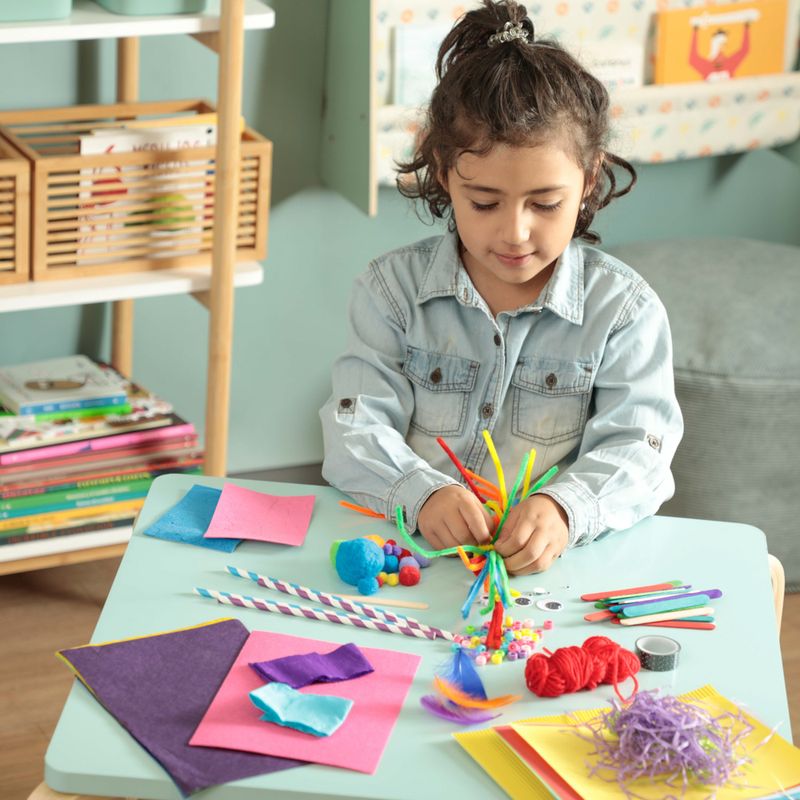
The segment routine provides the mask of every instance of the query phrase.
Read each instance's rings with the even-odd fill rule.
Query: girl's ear
[[[602,153],[597,157],[590,173],[588,174],[583,194],[583,199],[586,200],[593,192],[598,181],[605,159],[604,154]]]

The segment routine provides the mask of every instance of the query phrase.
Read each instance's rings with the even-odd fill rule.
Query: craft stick
[[[646,623],[646,627],[661,627],[689,629],[708,630],[714,630],[716,627],[715,623],[680,619]],[[613,624],[620,624],[620,620],[612,620]]]
[[[529,459],[525,474],[522,491],[522,497],[527,497],[531,476],[537,453],[536,448],[532,448],[529,452]]]
[[[344,507],[365,515],[376,518],[385,519],[385,516],[366,507],[342,500],[338,503]]]
[[[628,626],[645,624],[702,615],[710,616],[714,616],[714,609],[709,606],[697,608],[697,607],[671,611],[662,613],[629,618],[620,618],[620,624],[624,626]]]
[[[612,619],[616,619],[616,614],[609,610],[603,610],[594,612],[584,615],[584,620],[588,622],[597,622]]]
[[[677,580],[644,586],[625,589],[617,589],[599,592],[583,594],[580,599],[586,601],[592,601],[601,600],[613,597],[618,598],[664,590],[674,590],[677,586],[682,585],[683,581]]]
[[[723,595],[720,589],[712,589],[702,591],[688,592],[674,595],[658,596],[646,599],[638,600],[631,600],[623,603],[615,604],[608,606],[608,610],[615,612],[621,612],[626,615],[631,615],[633,609],[655,606],[657,605],[695,599],[702,597],[708,600],[717,599]],[[694,604],[705,604],[706,600],[700,602]],[[676,608],[680,606],[672,606]]]
[[[485,441],[491,458],[495,467],[498,478],[498,486],[501,496],[501,507],[505,508],[508,502],[508,498],[506,488],[504,474],[494,443],[488,430],[483,429],[483,437]]]
[[[621,608],[619,616],[627,618],[650,616],[661,613],[690,608],[694,608],[707,605],[711,598],[704,594],[696,594],[689,597],[670,600],[657,600],[645,603],[641,605],[637,604],[630,604]]]
[[[654,599],[658,597],[663,597],[680,593],[692,588],[692,584],[685,584],[666,590],[661,590],[657,592],[647,593],[610,598],[594,602],[596,608],[607,608],[613,605],[620,605],[647,599]]]
[[[423,610],[429,608],[429,604],[424,602],[405,600],[380,598],[381,606],[389,606],[402,608],[417,609]],[[361,602],[369,600],[369,597],[354,595],[340,594],[339,597],[352,601]]]
[[[463,465],[451,449],[441,437],[437,437],[437,442],[444,450],[466,482],[469,487],[482,504],[486,504],[486,500],[481,494],[477,487],[470,477]]]
[[[361,614],[375,619],[407,626],[432,634],[436,637],[453,640],[455,636],[451,633],[425,624],[413,618],[391,612],[378,607],[351,600],[272,577],[241,569],[228,565],[226,571],[237,577],[247,578],[266,588],[357,614]]]
[[[437,635],[414,628],[396,625],[372,619],[367,619],[351,614],[339,614],[319,608],[287,603],[276,603],[260,598],[245,596],[194,586],[194,592],[203,597],[214,599],[223,604],[256,609],[267,612],[300,617],[339,624],[420,638],[435,639]]]

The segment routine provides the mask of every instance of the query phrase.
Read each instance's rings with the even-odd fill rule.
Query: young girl
[[[630,267],[579,240],[600,241],[589,229],[596,212],[632,187],[636,175],[629,163],[607,152],[608,98],[605,88],[556,43],[537,39],[524,7],[513,1],[485,2],[461,18],[441,44],[436,67],[438,80],[414,160],[400,167],[399,188],[407,196],[423,200],[433,217],[447,219],[449,232],[389,253],[375,260],[355,283],[351,303],[349,348],[333,367],[333,395],[321,410],[325,447],[323,475],[330,483],[391,520],[398,505],[403,507],[407,528],[418,529],[433,548],[489,541],[497,520],[465,486],[436,437],[443,437],[467,468],[496,483],[497,478],[482,431],[489,430],[505,469],[515,473],[528,450],[536,447],[535,475],[559,465],[558,477],[511,509],[495,546],[512,574],[545,570],[567,547],[588,543],[604,531],[627,528],[655,511],[674,492],[670,463],[683,432],[673,385],[671,340],[665,310],[652,290]],[[617,190],[613,169],[617,165],[630,174],[629,186]]]

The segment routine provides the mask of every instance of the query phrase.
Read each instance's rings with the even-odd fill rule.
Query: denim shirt
[[[320,411],[325,445],[323,477],[362,504],[393,519],[397,505],[404,507],[407,526],[413,531],[423,502],[438,488],[461,481],[457,471],[436,439],[442,437],[467,468],[496,483],[498,479],[482,433],[488,429],[496,446],[509,492],[525,453],[536,448],[533,479],[558,464],[559,474],[539,491],[554,498],[569,515],[569,546],[588,543],[606,530],[624,529],[655,512],[675,491],[670,465],[684,428],[674,389],[671,336],[665,309],[649,285],[627,265],[600,251],[573,240],[559,259],[549,281],[534,304],[493,316],[461,263],[456,232],[397,249],[373,261],[354,284],[349,313],[349,346],[333,367],[333,394]]]

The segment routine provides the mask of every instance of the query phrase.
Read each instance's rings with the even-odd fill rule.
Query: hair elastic
[[[531,33],[524,27],[522,22],[514,23],[508,20],[504,25],[488,38],[487,45],[491,47],[514,40],[520,40],[527,43],[530,39]]]

